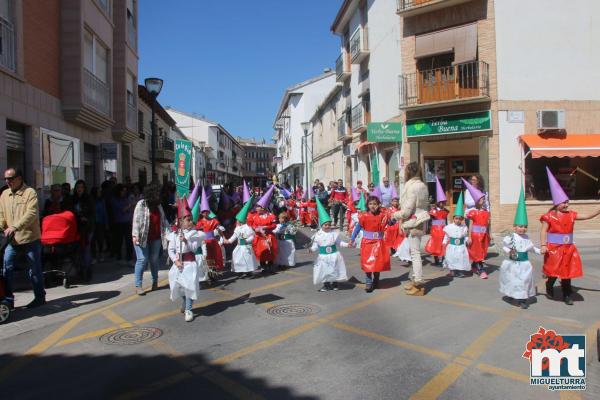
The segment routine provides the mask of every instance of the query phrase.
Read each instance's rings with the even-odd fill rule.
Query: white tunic
[[[396,250],[394,256],[398,258],[402,261],[408,262],[413,260],[412,259],[410,253],[410,242],[408,237],[406,237],[401,243]]]
[[[471,265],[467,248],[465,244],[457,245],[449,244],[451,238],[454,239],[458,239],[465,238],[465,242],[468,235],[468,228],[464,225],[457,225],[453,223],[445,226],[443,229],[445,233],[443,244],[447,244],[445,255],[445,264],[449,270],[471,271]]]
[[[199,291],[199,278],[201,274],[200,267],[196,261],[187,261],[183,262],[183,268],[181,272],[174,262],[179,259],[179,254],[191,253],[195,254],[198,248],[201,247],[201,239],[198,233],[195,229],[183,231],[185,237],[188,242],[180,242],[178,231],[170,234],[168,246],[168,254],[173,264],[168,274],[171,300],[175,301],[185,297],[194,300],[198,299]]]
[[[533,279],[533,269],[530,261],[514,261],[507,257],[503,262],[500,268],[500,276],[499,281],[501,293],[515,299],[527,299],[535,295],[535,289]],[[540,255],[540,250],[535,247],[527,235],[519,235],[514,233],[505,237],[503,241],[503,249],[507,256],[508,256],[513,245],[514,238],[514,248],[519,252],[533,252]]]
[[[326,282],[346,281],[348,279],[344,260],[339,250],[342,247],[348,247],[348,243],[341,241],[339,232],[325,232],[320,230],[314,235],[311,251],[318,252],[320,247],[336,245],[337,249],[336,253],[326,254],[319,254],[315,262],[313,270],[313,281],[315,285]]]
[[[296,265],[295,256],[295,243],[293,239],[280,240],[278,236],[278,251],[277,256],[275,262],[276,265],[293,267]],[[273,231],[276,235],[285,234],[295,235],[296,231],[295,227],[289,224],[278,224],[274,231]]]
[[[232,253],[232,265],[234,272],[241,273],[247,273],[256,271],[258,269],[259,265],[252,248],[252,242],[254,239],[255,232],[251,227],[245,224],[236,227],[233,234],[228,240],[232,241],[241,239],[245,239],[246,245],[241,245],[238,243]]]

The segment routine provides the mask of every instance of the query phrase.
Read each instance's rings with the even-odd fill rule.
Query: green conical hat
[[[367,211],[367,206],[366,202],[365,195],[364,193],[361,193],[360,199],[358,205],[357,204],[357,209],[360,211]]]
[[[216,218],[217,216],[218,215],[214,214],[211,210],[210,213],[208,217],[212,219],[212,218]]]
[[[199,218],[200,212],[200,196],[198,196],[198,198],[191,211],[192,215],[193,223],[196,224]]]
[[[454,214],[454,216],[464,217],[464,208],[463,191],[461,191],[457,202],[456,207]]]
[[[253,203],[254,198],[253,194],[234,218],[240,223],[244,224],[246,223],[248,214],[250,210]]]
[[[521,225],[526,226],[528,225],[528,221],[525,200],[524,190],[522,187],[521,190],[518,203],[514,221],[514,225]]]
[[[327,222],[331,222],[331,219],[329,214],[324,207],[320,201],[317,197],[315,197],[317,205],[318,217],[319,221],[318,221],[320,226]]]

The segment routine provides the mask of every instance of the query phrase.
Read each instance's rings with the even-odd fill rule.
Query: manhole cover
[[[112,345],[132,345],[139,344],[157,339],[163,334],[162,330],[158,328],[146,327],[131,327],[133,328],[128,328],[116,330],[103,335],[99,339],[101,343]]]
[[[280,317],[302,317],[316,314],[320,312],[320,308],[318,306],[307,304],[286,304],[282,305],[278,305],[270,308],[266,311],[270,315]]]

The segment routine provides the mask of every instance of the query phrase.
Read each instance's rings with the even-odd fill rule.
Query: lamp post
[[[307,192],[305,193],[311,193],[308,190],[309,181],[308,172],[308,131],[310,128],[310,122],[303,122],[302,121],[301,126],[304,132],[304,156],[305,176],[305,180],[306,184],[305,189]]]
[[[152,99],[152,107],[151,105],[152,113],[151,128],[152,132],[151,147],[151,174],[153,183],[158,183],[158,178],[156,172],[156,128],[155,111],[156,99],[160,92],[162,88],[163,84],[163,80],[159,78],[145,78],[145,87]]]

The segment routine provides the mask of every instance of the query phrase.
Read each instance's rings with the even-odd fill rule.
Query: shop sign
[[[435,135],[444,135],[462,133],[485,131],[492,129],[491,120],[491,111],[483,111],[479,112],[467,113],[412,120],[407,121],[407,137],[413,137]]]
[[[372,142],[402,142],[402,122],[387,122],[385,123],[369,123],[367,127],[367,141]]]
[[[177,139],[175,142],[175,157],[174,161],[175,179],[177,194],[180,198],[189,194],[190,170],[192,149],[192,142],[185,140]]]

